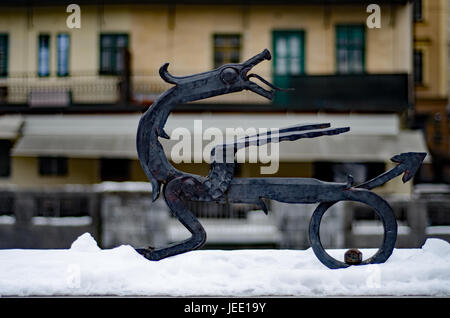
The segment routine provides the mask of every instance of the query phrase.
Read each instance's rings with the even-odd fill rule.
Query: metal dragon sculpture
[[[320,241],[319,230],[322,217],[327,209],[337,202],[343,200],[358,201],[371,206],[382,220],[384,229],[384,239],[382,245],[374,255],[360,264],[381,263],[386,261],[393,251],[397,236],[397,223],[391,208],[385,200],[370,190],[403,173],[404,183],[412,178],[425,157],[426,153],[404,153],[391,158],[398,166],[365,183],[355,186],[350,175],[347,183],[325,182],[310,178],[233,178],[235,165],[234,156],[238,150],[253,144],[261,145],[272,142],[292,141],[302,138],[313,138],[325,135],[335,135],[349,131],[349,127],[331,129],[328,123],[301,125],[281,129],[276,133],[271,132],[240,138],[233,143],[215,146],[211,153],[210,173],[205,177],[180,171],[173,167],[165,155],[159,137],[169,139],[164,127],[169,115],[176,105],[234,92],[249,90],[270,100],[274,97],[274,91],[279,89],[255,74],[247,74],[259,62],[272,59],[270,53],[267,49],[241,64],[226,64],[214,70],[185,77],[175,77],[168,73],[168,62],[160,68],[159,73],[163,80],[174,85],[160,96],[144,114],[140,120],[137,132],[137,151],[141,165],[152,186],[153,201],[157,199],[162,191],[165,201],[172,213],[193,234],[190,238],[163,248],[140,248],[136,250],[146,258],[154,261],[200,248],[206,241],[206,232],[196,217],[186,206],[186,201],[214,201],[220,203],[243,203],[258,204],[267,215],[267,209],[262,199],[275,200],[288,203],[320,203],[312,215],[309,230],[309,236],[312,247],[316,255],[322,263],[330,268],[343,268],[351,265],[334,259],[326,252]],[[267,90],[250,80],[254,76],[274,90]]]

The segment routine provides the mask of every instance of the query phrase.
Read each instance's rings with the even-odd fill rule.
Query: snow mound
[[[70,250],[74,251],[83,252],[95,252],[100,251],[100,249],[96,241],[92,236],[90,233],[84,233],[84,234],[77,238],[71,245],[71,246]]]
[[[450,245],[449,243],[441,239],[429,238],[422,247],[422,249],[426,252],[428,252],[442,257],[449,256],[450,256]]]
[[[23,250],[18,249],[0,250],[0,296],[55,295],[181,296],[230,296],[241,297],[264,296],[317,296],[386,295],[401,296],[405,295],[450,296],[450,244],[445,241],[437,239],[429,239],[420,249],[395,249],[392,255],[386,263],[351,267],[344,269],[330,270],[318,261],[311,248],[304,250],[198,250],[168,258],[157,262],[148,261],[136,252],[132,246],[124,245],[110,249],[100,249],[95,240],[88,232],[74,241],[70,249],[48,250]],[[345,251],[336,249],[327,251],[336,258],[342,258]],[[375,253],[377,249],[361,249],[365,259]]]

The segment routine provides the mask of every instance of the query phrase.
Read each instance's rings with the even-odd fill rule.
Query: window
[[[63,176],[67,175],[68,171],[68,159],[65,157],[39,157],[39,172],[41,176]]]
[[[240,63],[241,39],[241,35],[237,34],[214,34],[214,67],[216,68],[229,63]]]
[[[336,58],[337,72],[345,74],[348,73],[363,73],[365,66],[365,29],[363,25],[341,25],[336,27]]]
[[[45,76],[49,76],[50,70],[50,48],[49,50],[50,42],[50,36],[48,35],[44,35],[40,34],[38,38],[38,76],[45,77]]]
[[[298,75],[304,73],[304,31],[273,31],[274,61],[274,67],[275,75],[279,76],[294,75]]]
[[[68,34],[58,34],[57,37],[57,75],[60,76],[68,76],[69,74],[69,58],[70,42],[70,38]]]
[[[414,22],[419,22],[423,20],[422,9],[422,1],[420,0],[414,0],[413,7],[413,16]]]
[[[129,48],[128,47],[128,34],[100,34],[100,68],[99,73],[105,75],[119,75],[124,69],[125,49]]]
[[[8,76],[8,34],[4,34],[0,33],[0,77],[4,77]]]
[[[423,85],[423,52],[420,50],[414,50],[414,83],[417,85]]]
[[[12,146],[12,145],[11,141],[7,140],[0,140],[0,177],[9,177],[10,175],[10,169],[11,165],[10,161],[10,150]]]
[[[300,30],[287,30],[289,31],[280,30],[278,31],[273,31],[272,37],[273,51],[273,61],[274,85],[281,87],[291,87],[291,77],[294,76],[304,74],[305,70],[305,47],[304,32]],[[281,105],[286,105],[293,102],[293,98],[290,93],[276,91],[274,99],[274,104]]]
[[[101,159],[101,181],[124,181],[129,180],[130,176],[130,168],[131,164],[129,159]]]
[[[71,192],[70,196],[59,195],[55,193],[51,194],[41,193],[35,197],[35,202],[34,217],[75,217],[90,216],[90,200],[89,196],[72,193]]]

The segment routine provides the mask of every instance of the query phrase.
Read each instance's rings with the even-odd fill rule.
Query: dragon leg
[[[169,182],[164,188],[164,198],[173,215],[187,228],[192,235],[191,237],[181,242],[175,243],[163,248],[157,249],[137,249],[138,252],[148,259],[156,261],[167,257],[176,255],[197,249],[203,246],[206,241],[206,232],[200,223],[191,211],[186,208],[184,201],[182,197],[186,195],[186,191],[192,190],[192,184],[189,178],[183,177],[179,177]]]

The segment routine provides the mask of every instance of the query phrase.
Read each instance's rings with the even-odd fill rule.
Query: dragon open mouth
[[[291,91],[295,89],[293,88],[280,88],[269,82],[262,77],[256,74],[252,73],[247,76],[247,79],[254,77],[258,79],[265,84],[274,90],[281,91]]]
[[[251,58],[243,63],[242,76],[247,83],[247,89],[248,89],[258,94],[267,98],[272,99],[274,95],[274,91],[290,91],[294,88],[282,88],[278,87],[266,80],[262,77],[254,73],[246,75],[254,66],[265,60],[271,60],[271,54],[266,48],[265,50]],[[249,80],[252,78],[256,78],[263,83],[272,89],[271,91],[266,90],[259,86],[255,83]]]

